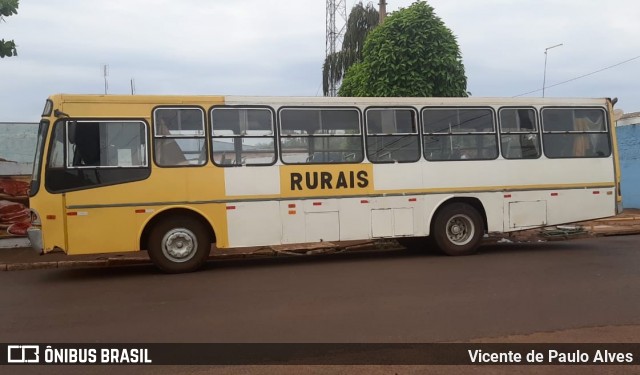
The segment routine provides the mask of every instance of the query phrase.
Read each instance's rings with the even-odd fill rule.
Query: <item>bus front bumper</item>
[[[40,255],[43,251],[43,241],[42,232],[41,228],[32,226],[32,227],[28,228],[27,231],[27,235],[29,240],[31,244],[32,249],[38,253]]]

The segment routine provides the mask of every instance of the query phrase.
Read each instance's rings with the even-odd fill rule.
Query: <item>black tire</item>
[[[149,242],[149,255],[153,263],[162,271],[168,273],[178,273],[191,272],[199,269],[208,257],[211,247],[211,242],[208,229],[199,221],[191,217],[185,216],[180,216],[161,220],[153,228],[150,233]]]
[[[476,209],[470,205],[465,203],[453,203],[445,206],[438,212],[434,220],[432,235],[431,236],[439,250],[448,255],[452,256],[469,255],[475,253],[484,234],[484,230],[483,219]]]

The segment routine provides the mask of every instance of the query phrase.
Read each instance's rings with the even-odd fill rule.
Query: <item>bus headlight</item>
[[[41,224],[41,220],[39,215],[36,210],[32,209],[30,209],[31,219],[31,224],[36,226],[40,226]]]

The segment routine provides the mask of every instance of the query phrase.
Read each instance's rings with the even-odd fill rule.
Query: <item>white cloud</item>
[[[325,3],[321,0],[304,0],[291,2],[247,0],[226,1],[202,0],[171,1],[165,0],[57,1],[34,0],[20,3],[19,13],[0,25],[0,37],[16,40],[19,56],[0,60],[0,121],[36,121],[46,96],[58,92],[100,93],[104,90],[100,67],[106,62],[110,67],[109,84],[111,93],[129,93],[129,79],[135,78],[138,94],[170,94],[316,95],[320,92],[321,70],[325,47]],[[541,88],[545,48],[558,43],[565,45],[549,52],[547,79],[549,85],[576,77],[622,61],[640,54],[640,24],[636,19],[640,11],[640,3],[634,0],[612,0],[606,3],[594,0],[484,0],[430,0],[437,14],[458,38],[469,81],[468,89],[475,96],[511,96]],[[547,96],[618,96],[623,109],[640,111],[640,100],[635,93],[640,83],[640,59],[580,80],[548,89]],[[411,0],[388,0],[388,11],[411,5]]]

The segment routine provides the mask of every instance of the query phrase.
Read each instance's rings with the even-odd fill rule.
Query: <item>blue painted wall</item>
[[[616,128],[618,144],[620,155],[622,179],[622,190],[623,204],[624,208],[640,208],[640,124],[633,125],[621,126]]]

